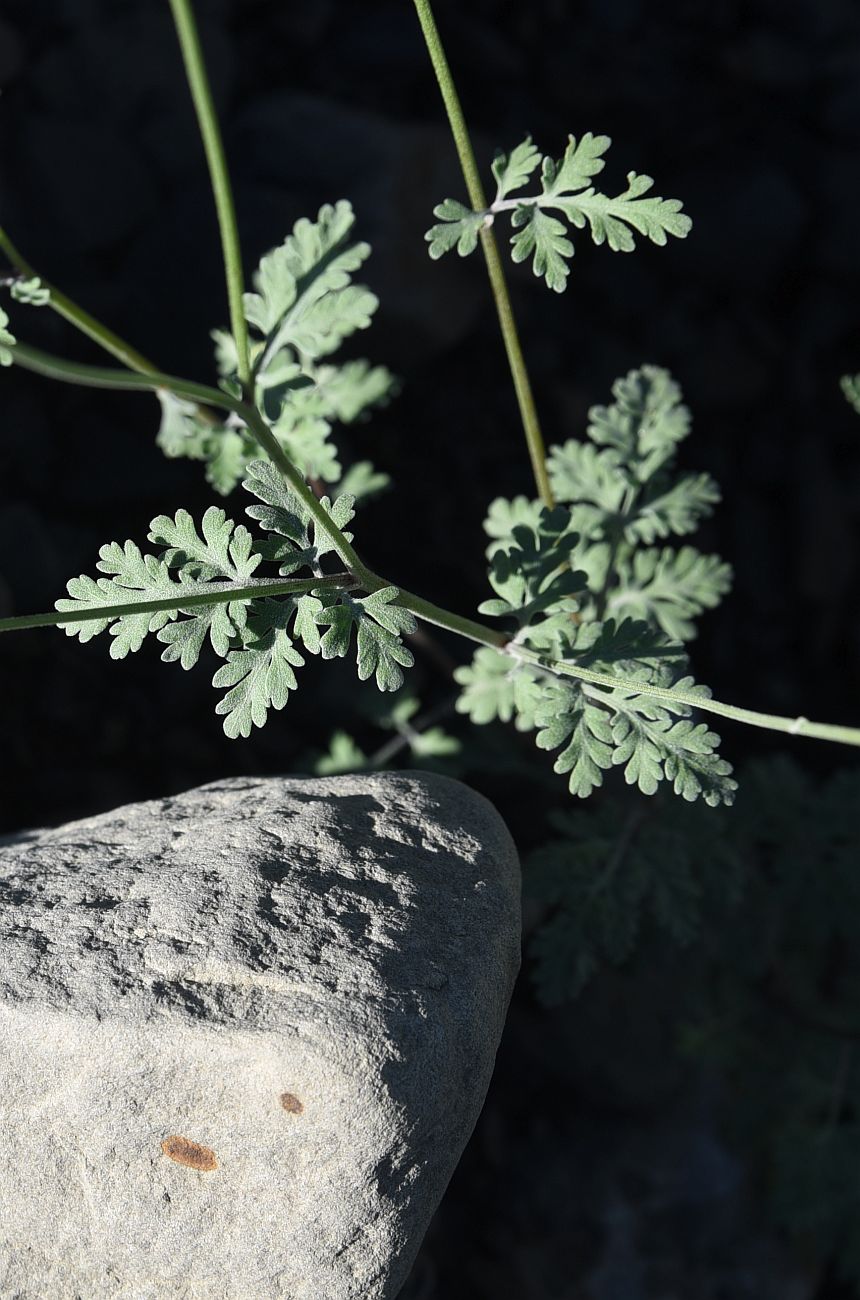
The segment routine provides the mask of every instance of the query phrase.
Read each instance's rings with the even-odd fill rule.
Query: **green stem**
[[[233,195],[220,131],[193,11],[190,0],[169,0],[208,165],[220,232],[232,330],[237,350],[239,379],[246,392],[251,384],[248,332],[243,310],[243,271]]]
[[[239,410],[243,403],[221,390],[150,369],[140,372],[93,366],[69,361],[17,341],[11,351],[14,363],[25,369],[52,379],[81,386],[120,391],[138,391],[151,392],[163,389],[195,402],[202,402],[228,410]]]
[[[526,365],[518,335],[513,310],[497,242],[491,226],[481,229],[481,242],[510,370],[513,381],[537,490],[544,504],[550,508],[555,504],[547,472],[545,447]],[[415,8],[443,100],[472,208],[480,213],[488,207],[464,115],[433,14],[431,0],[414,0]]]
[[[502,650],[510,643],[510,636],[486,625],[451,612],[401,587],[390,580],[383,578],[362,566],[361,585],[370,591],[392,586],[398,589],[397,603],[422,620],[483,645]]]
[[[48,306],[130,369],[140,373],[152,373],[157,368],[140,353],[71,299],[37,273],[18,250],[4,230],[0,226],[0,248],[14,268],[27,278],[38,278],[50,294]]]
[[[111,620],[124,616],[152,612],[180,610],[255,599],[302,594],[324,589],[343,590],[356,585],[351,574],[336,574],[299,580],[260,579],[253,583],[215,582],[205,585],[195,584],[182,591],[178,583],[176,593],[172,597],[150,600],[137,600],[118,604],[32,615],[17,616],[0,619],[0,632],[12,631],[90,621]]]
[[[254,407],[218,389],[158,372],[143,374],[70,362],[16,341],[11,351],[15,363],[50,378],[79,385],[115,390],[150,391],[166,390],[192,401],[231,411],[238,415],[305,506],[316,524],[331,541],[336,552],[344,563],[370,591],[389,584],[377,578],[363,563],[342,532],[332,520],[258,412]]]
[[[368,568],[317,499],[255,408],[222,391],[164,374],[141,375],[67,362],[18,343],[11,349],[14,361],[53,378],[105,388],[150,391],[161,389],[238,414],[328,538],[357,586],[370,592],[397,585]],[[512,659],[564,677],[571,677],[606,689],[621,690],[715,714],[756,727],[860,747],[860,729],[812,722],[803,717],[791,718],[744,709],[674,689],[661,688],[557,661],[548,662],[523,646],[512,644],[507,634],[454,613],[399,587],[398,603],[419,618],[468,639],[508,653]],[[46,625],[85,617],[79,613],[66,619],[52,614],[1,620],[0,630]],[[102,608],[85,616],[96,619],[111,616]],[[179,607],[171,601],[153,604],[153,609]],[[138,603],[120,612],[140,612],[145,605]],[[241,599],[237,588],[231,588],[232,594],[223,599]],[[207,593],[196,603],[207,603]],[[327,579],[315,579],[317,586]]]
[[[668,704],[688,706],[698,711],[718,715],[743,724],[796,736],[819,739],[852,746],[860,746],[860,728],[813,722],[802,716],[791,718],[737,707],[682,690],[662,688],[632,681],[580,667],[571,663],[556,661],[549,662],[520,647],[508,646],[508,653],[515,659],[541,668],[557,676],[573,677],[583,682],[608,689],[625,691],[664,701]]]

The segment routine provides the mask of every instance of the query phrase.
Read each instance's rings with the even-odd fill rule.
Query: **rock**
[[[21,1300],[128,1297],[138,1300],[387,1300],[397,1294],[482,1106],[519,960],[519,872],[515,848],[500,818],[485,800],[457,782],[424,772],[329,778],[241,778],[208,785],[177,797],[134,805],[55,829],[23,833],[0,844],[0,1115],[0,1295]]]

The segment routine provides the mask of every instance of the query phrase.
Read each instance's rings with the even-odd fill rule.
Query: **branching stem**
[[[247,583],[225,582],[195,583],[182,590],[179,583],[173,596],[160,599],[138,600],[77,610],[11,617],[0,619],[0,632],[91,621],[110,620],[128,615],[169,610],[182,610],[241,601],[290,595],[300,595],[323,589],[346,590],[357,585],[351,574],[336,574],[299,580],[261,579]]]
[[[547,472],[545,447],[526,365],[521,346],[502,262],[493,230],[488,224],[479,233],[507,357],[513,381],[537,490],[545,506],[552,508],[554,500]],[[434,17],[430,0],[414,0],[416,12],[441,93],[471,204],[475,211],[485,211],[488,207],[464,115]]]
[[[243,309],[243,270],[233,195],[221,135],[192,6],[190,0],[169,0],[176,28],[191,94],[205,151],[217,213],[221,240],[232,332],[237,350],[239,380],[247,392],[251,383],[248,331]]]
[[[399,585],[379,575],[364,564],[353,547],[328,514],[254,406],[220,390],[164,374],[135,374],[127,371],[85,366],[56,358],[18,342],[11,350],[14,362],[55,379],[104,388],[144,391],[169,390],[179,396],[237,413],[307,509],[317,527],[325,533],[356,585],[369,592]],[[548,661],[496,629],[454,613],[399,587],[398,603],[419,618],[475,642],[507,652],[512,659],[561,677],[572,677],[598,687],[629,692],[707,712],[760,728],[860,747],[860,729],[812,722],[803,717],[789,718],[745,709],[674,689],[662,688],[601,673],[568,662]],[[52,615],[37,615],[0,621],[0,631],[67,621]],[[180,608],[185,599],[159,604],[154,608]],[[89,617],[108,617],[103,609]],[[144,608],[139,604],[124,613]]]
[[[664,701],[668,704],[679,704],[703,712],[715,714],[747,725],[788,734],[860,747],[860,728],[813,722],[802,716],[792,718],[741,708],[682,690],[665,688],[631,681],[585,668],[569,662],[549,661],[512,643],[506,650],[512,657],[561,677],[572,677],[589,684],[613,690],[621,690]]]

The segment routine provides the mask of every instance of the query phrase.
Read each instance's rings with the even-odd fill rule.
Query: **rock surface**
[[[374,1300],[396,1296],[483,1104],[519,959],[519,870],[514,846],[498,814],[482,797],[446,777],[411,773],[316,779],[235,779],[6,841],[0,848],[0,1294],[6,1300],[131,1298],[201,1300]]]

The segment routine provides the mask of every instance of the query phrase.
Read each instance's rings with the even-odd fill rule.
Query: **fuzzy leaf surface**
[[[457,200],[447,199],[433,209],[433,215],[439,218],[439,222],[426,232],[425,237],[429,245],[428,251],[431,258],[437,260],[446,253],[455,249],[460,256],[466,256],[473,252],[477,246],[479,234],[486,222],[485,214],[475,212]]]
[[[127,540],[124,545],[109,543],[101,547],[97,567],[106,577],[94,579],[84,574],[67,582],[68,597],[57,600],[54,606],[62,612],[129,603],[135,600],[156,600],[175,596],[180,584],[174,583],[167,564],[151,555],[144,555],[133,541]],[[111,658],[120,659],[139,650],[148,633],[157,631],[176,618],[176,611],[145,611],[102,620],[84,620],[61,625],[67,636],[76,636],[83,644],[109,628],[112,639],[110,651]]]
[[[353,627],[356,631],[357,668],[360,681],[375,677],[377,687],[382,691],[394,691],[404,684],[402,668],[414,665],[414,656],[401,640],[402,634],[414,632],[416,624],[412,614],[395,603],[399,593],[397,588],[389,587],[374,592],[361,599],[344,594],[335,602],[325,605],[316,620],[321,624],[328,624],[328,629],[321,637],[321,651],[323,658],[345,657],[350,652]]]
[[[173,518],[161,514],[150,525],[149,540],[165,549],[163,559],[171,569],[177,569],[181,576],[191,576],[204,580],[218,577],[247,583],[262,558],[253,552],[253,538],[243,525],[234,523],[221,508],[212,506],[205,511],[199,533],[192,517],[187,511],[180,509]]]
[[[504,199],[511,191],[519,189],[541,164],[541,152],[535,147],[530,136],[525,141],[515,147],[507,156],[499,150],[492,164],[492,171],[497,183],[496,199]]]
[[[717,556],[702,554],[692,547],[683,547],[677,551],[671,548],[637,550],[619,565],[617,579],[608,601],[609,612],[655,623],[673,640],[688,641],[695,638],[697,631],[694,620],[707,609],[714,608],[731,588],[731,568]]]
[[[212,685],[219,689],[229,688],[216,707],[216,713],[224,717],[223,729],[229,738],[248,737],[253,727],[265,726],[270,710],[284,709],[290,693],[298,687],[294,669],[303,666],[305,661],[286,632],[289,610],[274,602],[262,602],[253,630],[254,636],[243,647],[228,653],[227,661],[214,675]]]
[[[578,139],[571,135],[561,160],[541,156],[529,137],[506,155],[498,152],[492,167],[497,186],[495,198],[487,211],[478,213],[455,199],[447,199],[433,211],[441,221],[426,233],[431,257],[437,258],[455,248],[464,257],[475,250],[481,228],[510,210],[513,216],[512,257],[515,262],[531,261],[535,275],[544,279],[550,289],[560,293],[566,287],[569,271],[568,263],[575,251],[565,221],[578,230],[587,227],[596,246],[606,243],[615,251],[632,251],[636,233],[657,245],[665,245],[669,235],[684,238],[692,226],[679,201],[652,195],[653,178],[632,171],[627,174],[627,189],[611,197],[596,190],[591,181],[605,166],[604,156],[611,143],[609,137],[587,132]],[[541,190],[535,196],[519,193],[540,164]]]

